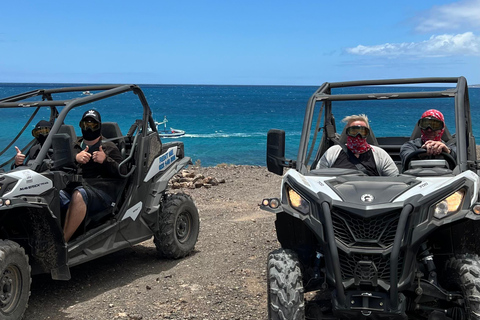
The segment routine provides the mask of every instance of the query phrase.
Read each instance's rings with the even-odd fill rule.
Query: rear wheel
[[[199,230],[199,218],[198,211],[191,197],[182,193],[168,195],[159,218],[160,226],[154,237],[154,242],[159,253],[162,257],[175,259],[183,257],[189,254],[193,249],[197,241]]]
[[[27,307],[30,291],[31,278],[28,257],[22,247],[15,242],[8,240],[0,240],[0,318],[6,320],[14,320],[21,319]]]
[[[268,290],[268,320],[305,320],[305,315],[304,288],[303,284],[302,273],[297,255],[294,251],[286,249],[278,249],[269,254],[267,266]]]
[[[480,320],[480,275],[480,256],[468,254],[458,256],[455,258],[451,258],[447,263],[447,270],[453,273],[454,286],[461,290],[464,296],[464,309],[467,319],[474,320]]]

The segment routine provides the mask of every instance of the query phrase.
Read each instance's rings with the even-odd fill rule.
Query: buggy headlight
[[[435,205],[434,208],[434,217],[441,219],[451,214],[458,212],[462,205],[465,193],[465,190],[461,189],[456,192]]]
[[[287,186],[287,191],[289,203],[293,208],[300,212],[304,214],[308,214],[310,210],[310,206],[308,202],[304,199],[295,191],[291,188]]]

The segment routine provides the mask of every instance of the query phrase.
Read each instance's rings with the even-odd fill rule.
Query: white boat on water
[[[160,137],[165,138],[171,138],[183,136],[186,132],[183,130],[171,128],[167,129],[167,123],[168,121],[166,116],[165,116],[163,121],[161,122],[155,122],[155,123],[157,127],[157,131]],[[159,128],[160,124],[161,126],[163,123],[163,128]]]

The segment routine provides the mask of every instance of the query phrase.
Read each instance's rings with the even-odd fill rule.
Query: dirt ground
[[[156,257],[156,250],[152,240],[71,269],[72,280],[68,281],[53,281],[49,275],[33,276],[30,300],[24,319],[29,320],[52,319],[122,319],[126,320],[167,319],[252,319],[259,320],[267,318],[266,263],[268,253],[278,247],[274,224],[275,216],[258,208],[264,197],[278,197],[281,177],[268,172],[265,167],[239,166],[228,167],[201,168],[194,171],[220,179],[225,179],[225,183],[210,188],[188,189],[183,190],[192,196],[199,210],[200,220],[200,235],[194,251],[190,256],[179,260],[162,260]]]

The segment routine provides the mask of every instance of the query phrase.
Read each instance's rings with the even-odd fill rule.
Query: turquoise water
[[[203,166],[213,166],[221,163],[255,165],[265,165],[266,135],[269,129],[274,128],[286,130],[286,141],[287,157],[295,158],[302,128],[305,108],[309,98],[317,88],[312,86],[246,86],[140,85],[146,96],[156,121],[162,121],[164,116],[168,117],[170,127],[185,130],[187,135],[177,139],[184,142],[186,155],[191,156],[194,162],[199,160]],[[339,111],[335,112],[338,130],[343,126],[340,121],[345,116],[350,114],[367,113],[376,136],[402,135],[409,136],[417,120],[425,109],[435,108],[445,113],[448,128],[454,128],[453,117],[452,99],[444,99],[424,100],[369,101],[341,102]],[[139,117],[141,109],[135,100],[116,98],[112,106],[102,109],[102,120],[119,122],[123,134],[127,132],[134,119]],[[10,109],[2,112],[0,119],[2,126],[2,133],[0,137],[1,149],[15,136],[31,113],[23,113],[18,110]],[[40,84],[0,84],[0,98],[40,88],[63,87],[68,85]],[[469,89],[472,116],[474,124],[480,123],[480,88]],[[67,123],[73,124],[78,130],[78,121],[84,111],[77,111]],[[0,159],[1,163],[14,154],[13,147]],[[480,127],[476,124],[472,130],[476,137],[480,137]],[[396,91],[413,91],[412,87],[396,87]],[[362,92],[363,88],[350,88],[348,92]],[[423,90],[431,91],[435,88],[415,88],[415,91]],[[377,87],[367,89],[383,92],[384,88]],[[38,119],[49,116],[39,114]],[[27,135],[19,143],[31,137]],[[26,132],[30,133],[31,127]]]

